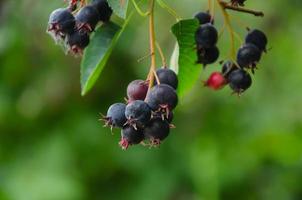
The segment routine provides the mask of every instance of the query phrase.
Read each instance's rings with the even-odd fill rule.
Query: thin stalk
[[[176,21],[180,21],[181,19],[181,18],[174,9],[173,9],[163,1],[161,0],[157,0],[157,2],[160,6],[168,11],[176,20]]]
[[[233,10],[235,11],[251,14],[253,14],[254,16],[258,16],[263,17],[264,15],[264,13],[260,11],[257,11],[253,10],[240,7],[229,5],[227,2],[223,1],[220,0],[220,6],[221,4],[224,8],[225,9]]]
[[[141,15],[143,17],[145,17],[149,15],[149,11],[145,12],[142,11],[138,5],[135,0],[132,0],[132,5],[133,3],[134,7],[140,16]]]
[[[154,0],[150,0],[149,17],[149,29],[150,45],[151,63],[150,70],[148,75],[149,85],[149,91],[154,84],[155,74],[154,72],[156,71],[156,63],[155,46],[155,36],[154,19],[154,4],[155,4]]]
[[[164,54],[160,45],[157,41],[156,43],[156,46],[161,58],[163,67],[166,68],[167,66],[167,64]]]

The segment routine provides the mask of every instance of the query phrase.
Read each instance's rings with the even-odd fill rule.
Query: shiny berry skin
[[[94,31],[95,28],[99,20],[99,14],[96,8],[90,5],[84,7],[79,11],[75,17],[77,22],[77,26],[79,30],[83,31],[88,33]]]
[[[214,47],[208,48],[199,48],[197,51],[197,56],[198,58],[197,63],[203,64],[205,66],[209,64],[216,62],[219,57],[219,50],[215,45]]]
[[[125,115],[127,119],[127,123],[130,125],[134,126],[135,128],[140,127],[142,127],[148,123],[151,118],[151,110],[147,103],[141,100],[137,100],[130,103],[126,106]]]
[[[194,18],[198,19],[200,25],[208,23],[211,23],[212,22],[212,18],[210,14],[207,12],[201,12],[197,13],[194,17]]]
[[[108,22],[109,21],[111,16],[113,12],[108,3],[107,0],[93,0],[92,2],[92,6],[93,6],[98,10],[99,14],[99,20],[104,22]]]
[[[224,76],[224,77],[228,77],[229,74],[233,71],[239,68],[231,61],[227,61],[223,63],[222,69],[221,71]]]
[[[218,72],[213,72],[205,83],[204,85],[207,87],[208,87],[214,90],[219,90],[223,88],[227,83],[227,81],[223,75],[222,73]]]
[[[90,41],[89,36],[87,33],[79,32],[80,31],[76,31],[71,34],[68,34],[66,39],[66,43],[68,47],[69,51],[75,55],[82,54],[83,50],[88,46]]]
[[[63,8],[61,8],[54,10],[50,15],[48,25],[48,29],[46,30],[50,33],[54,34],[54,37],[58,36],[64,38],[66,34],[72,33],[74,31],[75,27],[75,19],[71,12],[67,9]]]
[[[127,88],[127,94],[129,103],[130,102],[137,100],[144,100],[146,97],[148,90],[148,82],[143,80],[135,80],[130,83],[129,84]]]
[[[173,70],[166,68],[160,68],[162,69],[158,69],[156,72],[157,75],[161,84],[166,84],[174,88],[175,89],[177,89],[178,83],[178,78],[176,74]],[[157,84],[156,81],[155,84]]]
[[[237,55],[237,63],[238,63],[240,67],[250,68],[254,69],[259,61],[260,61],[261,57],[261,52],[258,47],[253,44],[249,43],[245,44],[238,50]]]
[[[229,85],[230,87],[235,93],[240,94],[242,93],[249,88],[252,84],[252,80],[250,74],[244,70],[240,69],[237,69],[229,74],[228,79]]]
[[[267,47],[268,40],[266,36],[262,31],[256,29],[249,31],[249,32],[246,36],[245,41],[246,43],[250,43],[253,44],[258,47],[260,51],[265,51],[266,49],[266,45]]]
[[[170,132],[170,126],[167,122],[160,119],[152,119],[145,128],[143,132],[143,133],[145,136],[145,138],[150,140],[151,142],[151,144],[158,145],[166,138],[167,138]]]
[[[125,126],[121,131],[121,141],[119,143],[122,148],[123,149],[127,149],[129,146],[141,143],[144,139],[144,135],[142,130],[133,128],[132,126]]]
[[[207,24],[201,25],[197,30],[195,34],[195,38],[197,45],[202,47],[205,48],[211,48],[216,45],[218,38],[218,33],[216,29],[212,24],[208,23]]]
[[[147,95],[146,100],[146,101],[150,107],[153,111],[160,111],[163,113],[167,113],[170,111],[171,111],[177,106],[178,102],[178,97],[175,90],[170,86],[165,84],[161,84],[153,87]]]
[[[107,115],[102,119],[105,121],[105,125],[108,126],[112,127],[112,128],[116,127],[123,128],[127,120],[125,114],[126,105],[122,103],[116,103],[112,105],[108,108]]]

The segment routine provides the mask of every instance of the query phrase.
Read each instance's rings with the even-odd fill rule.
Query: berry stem
[[[167,68],[167,64],[164,54],[160,45],[156,40],[156,47],[160,55],[162,62],[162,66],[165,68]]]
[[[249,9],[244,8],[230,5],[226,2],[221,0],[219,0],[220,5],[223,6],[224,9],[227,9],[236,11],[245,13],[252,14],[255,16],[258,16],[263,17],[264,15],[264,13],[260,11],[256,11]]]
[[[168,13],[172,15],[176,20],[177,22],[181,20],[181,18],[174,9],[173,9],[163,1],[161,0],[156,0],[159,5],[164,9],[166,9]]]
[[[144,17],[148,16],[149,12],[150,11],[144,12],[139,8],[139,7],[135,0],[132,0],[132,3],[138,14],[142,16],[143,17]]]
[[[154,81],[155,77],[154,73],[156,70],[156,64],[155,47],[155,36],[154,19],[154,4],[155,4],[154,0],[150,0],[149,17],[149,29],[150,45],[151,63],[151,64],[148,76],[149,84],[149,90],[154,85]]]

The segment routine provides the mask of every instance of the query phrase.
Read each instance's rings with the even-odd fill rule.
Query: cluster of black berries
[[[142,80],[135,80],[130,83],[127,88],[127,103],[116,103],[110,106],[107,112],[107,115],[101,119],[105,121],[105,125],[114,128],[121,128],[121,140],[119,144],[123,149],[127,149],[129,146],[142,143],[146,140],[149,141],[149,146],[157,146],[169,135],[172,121],[173,119],[173,111],[178,103],[178,97],[176,91],[178,84],[178,78],[174,71],[167,68],[161,68],[156,71],[157,77],[160,83],[159,84],[155,83],[153,87],[149,89],[149,82]]]
[[[197,51],[197,56],[198,58],[197,63],[202,64],[205,66],[213,63],[218,59],[219,55],[219,50],[216,45],[218,40],[218,33],[216,29],[213,25],[213,19],[211,15],[207,12],[200,12],[195,15],[195,18],[199,20],[200,25],[195,34],[195,38]]]
[[[209,78],[205,83],[205,85],[215,90],[221,89],[228,83],[233,92],[239,95],[248,89],[252,84],[252,79],[250,74],[246,71],[250,69],[253,74],[256,67],[261,58],[263,52],[266,52],[266,48],[268,41],[266,35],[260,30],[255,29],[253,30],[249,30],[248,34],[246,35],[245,42],[239,49],[237,53],[237,58],[236,63],[231,61],[227,61],[223,63],[221,72],[215,72],[211,74]]]
[[[75,55],[81,55],[84,49],[88,46],[90,39],[89,34],[95,30],[95,28],[99,22],[108,22],[112,14],[112,10],[109,6],[107,0],[93,0],[91,4],[84,6],[73,16],[73,12],[77,9],[78,2],[80,0],[71,0],[67,8],[60,8],[55,10],[50,14],[47,31],[54,39],[58,43],[62,44],[67,50],[69,52]]]

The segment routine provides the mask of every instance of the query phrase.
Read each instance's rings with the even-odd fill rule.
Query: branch
[[[227,2],[220,0],[219,0],[219,4],[225,8],[223,9],[227,9],[236,11],[245,13],[252,14],[255,16],[258,16],[263,17],[264,15],[264,13],[260,11],[256,11],[240,7],[233,6],[228,4]]]

